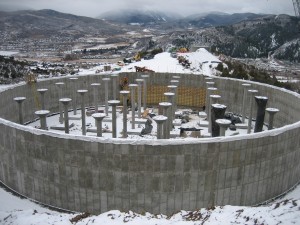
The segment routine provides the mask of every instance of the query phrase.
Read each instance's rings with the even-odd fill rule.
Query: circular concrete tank
[[[147,140],[110,139],[62,134],[58,134],[18,124],[18,107],[13,97],[27,97],[23,104],[23,112],[24,122],[36,119],[36,88],[47,88],[49,92],[45,94],[45,108],[52,113],[58,112],[58,93],[55,82],[65,82],[64,97],[72,97],[74,83],[66,78],[39,81],[35,86],[25,85],[17,85],[0,93],[0,180],[10,188],[26,196],[46,204],[74,211],[87,211],[96,214],[115,209],[126,211],[161,213],[169,215],[182,209],[189,210],[216,205],[254,205],[275,197],[288,190],[300,180],[300,96],[295,93],[267,85],[251,82],[252,88],[258,90],[260,95],[269,97],[268,106],[281,109],[274,121],[276,129],[253,134],[239,136],[195,139]],[[214,81],[228,110],[237,113],[242,112],[243,85],[246,81],[214,77]],[[187,74],[175,74],[181,77],[180,84],[183,88],[205,90],[205,80],[203,76]],[[151,74],[148,82],[150,97],[151,87],[168,85],[174,74],[157,74]],[[92,75],[78,78],[77,89],[88,89],[92,83],[101,83],[104,75]],[[129,84],[139,77],[137,73],[120,73],[118,78],[129,77]],[[86,101],[87,105],[93,105],[93,91],[88,91]],[[104,97],[104,88],[100,90],[100,95]]]

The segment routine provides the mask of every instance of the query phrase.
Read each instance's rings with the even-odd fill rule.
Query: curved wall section
[[[280,128],[262,133],[234,137],[187,140],[163,140],[159,142],[140,140],[107,139],[57,134],[15,124],[17,120],[17,109],[13,97],[26,96],[28,100],[24,103],[26,120],[34,119],[35,103],[32,88],[24,85],[0,93],[1,108],[0,131],[0,180],[8,186],[22,194],[47,204],[75,211],[88,211],[96,214],[114,209],[144,212],[171,214],[182,209],[189,210],[216,205],[253,205],[274,197],[286,191],[300,180],[300,121],[300,99],[299,95],[261,84],[253,83],[253,87],[257,88],[261,94],[269,97],[269,106],[278,107],[282,113],[274,125]],[[241,108],[241,98],[242,94],[241,81],[215,78],[217,86],[224,102],[232,111],[239,112]],[[58,80],[45,80],[35,86],[49,88],[48,107],[53,112],[57,111],[56,93],[54,84]],[[181,85],[205,87],[203,77],[195,75],[181,75]],[[173,74],[156,74],[151,76],[151,84],[167,84]],[[98,75],[82,78],[82,85],[102,80]],[[127,75],[131,81],[137,76],[133,74],[120,74],[120,78]],[[66,78],[66,96],[69,92],[71,87]],[[90,95],[88,100],[91,104],[93,100]]]

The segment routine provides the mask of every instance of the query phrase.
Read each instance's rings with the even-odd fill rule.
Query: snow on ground
[[[148,60],[142,60],[138,62],[135,62],[125,66],[121,70],[121,72],[135,72],[134,66],[145,67],[156,72],[175,73],[188,73],[208,75],[208,76],[215,75],[215,68],[220,60],[204,49],[202,48],[194,52],[183,53],[179,54],[183,56],[191,62],[191,68],[185,68],[179,64],[177,59],[170,56],[170,53],[166,52],[160,53],[155,55],[154,59]]]
[[[203,224],[207,225],[256,224],[272,225],[279,224],[290,225],[300,224],[300,185],[296,189],[284,197],[264,206],[256,207],[231,206],[227,205],[222,207],[218,206],[207,209],[203,208],[194,212],[186,211],[182,211],[169,217],[162,215],[155,215],[148,213],[142,215],[132,212],[121,212],[117,210],[108,211],[99,215],[91,215],[86,217],[82,214],[77,213],[75,214],[60,213],[46,209],[26,199],[20,199],[5,191],[0,188],[0,225],[7,225],[11,224],[18,225],[43,225],[47,224],[56,225],[66,225],[75,224],[69,220],[74,220],[79,217],[84,217],[76,222],[77,225],[103,224],[116,225],[170,225],[174,224],[179,225],[198,225]]]
[[[215,73],[215,69],[214,68],[221,62],[217,57],[213,55],[205,49],[203,48],[201,48],[196,51],[197,52],[187,53],[181,53],[180,55],[184,56],[186,58],[191,62],[191,66],[190,67],[192,71],[196,71],[202,73],[200,74],[209,75],[207,76],[216,74]]]
[[[170,53],[166,52],[160,53],[156,55],[153,59],[147,60],[142,59],[141,61],[135,62],[122,66],[117,64],[111,63],[104,64],[87,69],[79,69],[79,72],[75,75],[82,75],[99,74],[103,73],[104,74],[126,72],[135,72],[135,66],[142,67],[146,67],[147,69],[162,73],[178,73],[185,74],[183,73],[196,74],[202,74],[207,76],[216,75],[215,67],[217,66],[220,61],[218,58],[206,50],[200,47],[196,52],[192,52],[177,54],[183,56],[190,61],[191,64],[190,68],[186,68],[181,65],[176,58],[171,57]],[[104,71],[104,66],[108,66],[107,65],[111,66],[111,71]]]
[[[161,73],[165,72],[170,73],[185,73],[189,72],[182,67],[177,61],[177,59],[171,57],[169,52],[165,52],[164,53],[160,53],[156,55],[155,55],[154,59],[147,60],[143,60],[136,62],[130,64],[125,66],[120,70],[123,72],[135,72],[135,66],[141,67],[145,67],[156,72],[161,72]]]

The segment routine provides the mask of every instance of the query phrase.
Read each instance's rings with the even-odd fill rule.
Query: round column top
[[[247,91],[250,93],[253,94],[258,93],[258,90],[251,89]]]
[[[102,84],[98,83],[92,83],[91,86],[96,87],[100,86]]]
[[[109,103],[107,104],[114,106],[118,105],[120,102],[119,100],[111,100],[107,102]]]
[[[250,87],[252,85],[248,83],[243,83],[242,86],[246,87]]]
[[[173,79],[180,79],[182,77],[178,76],[172,76]]]
[[[35,114],[38,116],[44,116],[50,113],[50,111],[48,110],[37,110],[39,111],[35,111]]]
[[[167,96],[174,96],[175,94],[176,93],[169,92],[165,92],[164,95]]]
[[[144,82],[144,79],[136,79],[136,83],[137,81],[139,85],[141,82]]]
[[[226,105],[220,104],[212,104],[212,107],[215,108],[221,109],[225,109],[228,107]]]
[[[151,76],[144,74],[146,75],[141,75],[142,78],[149,78]]]
[[[124,90],[119,92],[121,93],[120,94],[124,95],[128,95],[130,92],[131,91]]]
[[[74,81],[79,79],[76,77],[72,77],[68,79],[73,80],[74,80]]]
[[[64,85],[66,83],[62,82],[56,82],[58,83],[54,83],[59,86],[61,85]]]
[[[213,87],[208,87],[207,90],[214,91],[219,90],[217,88]]]
[[[63,98],[59,99],[59,101],[65,104],[66,104],[72,101],[72,99],[70,98]]]
[[[174,85],[169,85],[166,87],[175,89],[179,86]]]
[[[208,85],[214,85],[216,83],[214,82],[210,81],[205,83]]]
[[[111,77],[116,78],[120,76],[117,74],[112,74]]]
[[[268,100],[268,97],[264,96],[255,96],[256,99],[263,100]]]
[[[231,121],[226,119],[217,119],[216,122],[218,125],[223,126],[229,126],[231,123]]]
[[[211,77],[206,77],[203,79],[208,80],[213,80],[213,78]]]
[[[171,80],[170,83],[179,83],[179,80]]]
[[[266,108],[266,111],[270,113],[276,113],[280,111],[279,109],[275,108]]]
[[[106,82],[110,81],[110,78],[102,78],[103,81]]]
[[[172,103],[168,102],[161,102],[160,101],[159,106],[165,107],[169,107],[173,104]]]
[[[157,115],[159,116],[154,116],[152,119],[158,123],[161,123],[167,120],[168,118],[167,117],[162,115]]]
[[[40,88],[42,89],[38,89],[36,90],[40,93],[44,93],[49,90],[45,88]]]
[[[130,84],[127,86],[132,87],[134,87],[132,88],[139,86],[136,84]]]
[[[26,98],[26,97],[16,97],[13,99],[17,102],[22,102],[27,99]]]
[[[211,98],[218,99],[222,97],[219,95],[210,95]]]
[[[85,89],[80,89],[82,90],[77,90],[78,93],[83,94],[87,93],[89,91]]]
[[[100,119],[98,120],[105,118],[106,116],[106,114],[104,113],[96,113],[92,114],[92,117],[96,119]]]

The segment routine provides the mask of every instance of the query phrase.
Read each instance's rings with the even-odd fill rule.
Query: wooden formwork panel
[[[205,104],[205,99],[206,93],[204,88],[183,87],[179,87],[177,91],[178,96],[177,99],[177,104],[178,106],[199,107],[203,107]],[[158,105],[159,102],[163,102],[168,100],[167,99],[164,95],[164,93],[169,91],[168,86],[152,85],[148,87],[147,88],[147,105]],[[137,89],[136,87],[135,95],[135,99],[137,102],[138,96]],[[129,90],[129,88],[125,86],[123,90]],[[128,99],[129,97],[129,102],[131,99],[131,94],[129,94]],[[121,103],[123,99],[121,96],[120,97]],[[143,93],[143,88],[142,91]]]

